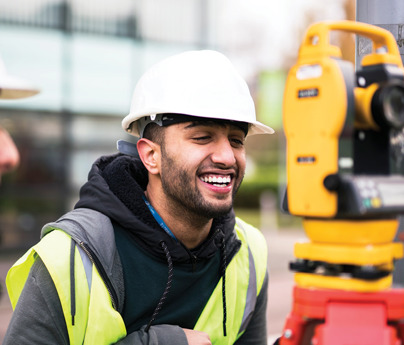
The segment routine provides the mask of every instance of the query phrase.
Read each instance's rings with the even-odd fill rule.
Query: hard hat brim
[[[134,116],[133,114],[129,114],[122,120],[122,125],[123,129],[133,136],[137,137],[141,136],[135,122],[144,116]],[[270,127],[258,121],[252,122],[246,122],[250,124],[250,127],[248,131],[247,136],[262,134],[272,134],[276,131]],[[223,118],[218,117],[215,119],[219,119],[233,121],[235,120],[223,117]]]
[[[254,123],[252,123],[248,133],[247,136],[249,135],[266,134],[271,134],[275,133],[274,129],[261,123],[257,121]]]

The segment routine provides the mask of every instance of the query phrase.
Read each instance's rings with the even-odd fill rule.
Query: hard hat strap
[[[138,129],[141,137],[143,137],[144,132],[147,125],[151,123],[155,123],[161,126],[168,126],[174,124],[182,123],[187,122],[194,122],[196,121],[205,122],[209,121],[221,123],[228,123],[238,127],[247,135],[249,128],[249,124],[245,122],[238,121],[234,121],[225,119],[209,118],[184,114],[170,113],[164,113],[160,114],[151,114],[153,115],[143,117],[138,120]]]

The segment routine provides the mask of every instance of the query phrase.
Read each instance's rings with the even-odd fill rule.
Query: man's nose
[[[6,130],[0,128],[0,176],[5,173],[11,170],[17,166],[19,162],[19,154],[17,149],[12,139]]]
[[[218,141],[214,148],[214,151],[211,157],[213,162],[217,164],[219,164],[228,167],[234,166],[236,164],[236,160],[233,147],[232,148],[231,144],[227,138]]]

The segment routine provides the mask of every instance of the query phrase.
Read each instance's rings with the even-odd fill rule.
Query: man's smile
[[[201,181],[211,184],[217,187],[225,187],[231,183],[232,179],[233,178],[229,175],[222,175],[210,174],[206,174],[199,177]]]

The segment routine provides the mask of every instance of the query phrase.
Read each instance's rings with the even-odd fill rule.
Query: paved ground
[[[280,334],[284,325],[284,321],[291,307],[291,301],[293,281],[293,274],[287,270],[289,260],[293,260],[293,246],[294,242],[305,237],[302,230],[283,230],[279,231],[264,231],[269,248],[269,259],[270,275],[268,316],[269,344],[273,344],[272,339]],[[7,295],[4,290],[0,300],[0,343],[2,343],[12,312],[11,306]],[[0,283],[4,286],[5,277],[8,270],[20,254],[10,255],[0,258]]]
[[[306,238],[303,230],[284,230],[273,232],[265,232],[269,249],[269,269],[270,273],[269,288],[269,298],[267,316],[268,314],[268,331],[270,339],[268,344],[271,345],[276,338],[281,334],[286,317],[291,309],[292,303],[293,273],[288,270],[289,262],[293,260],[293,248],[295,242]]]

